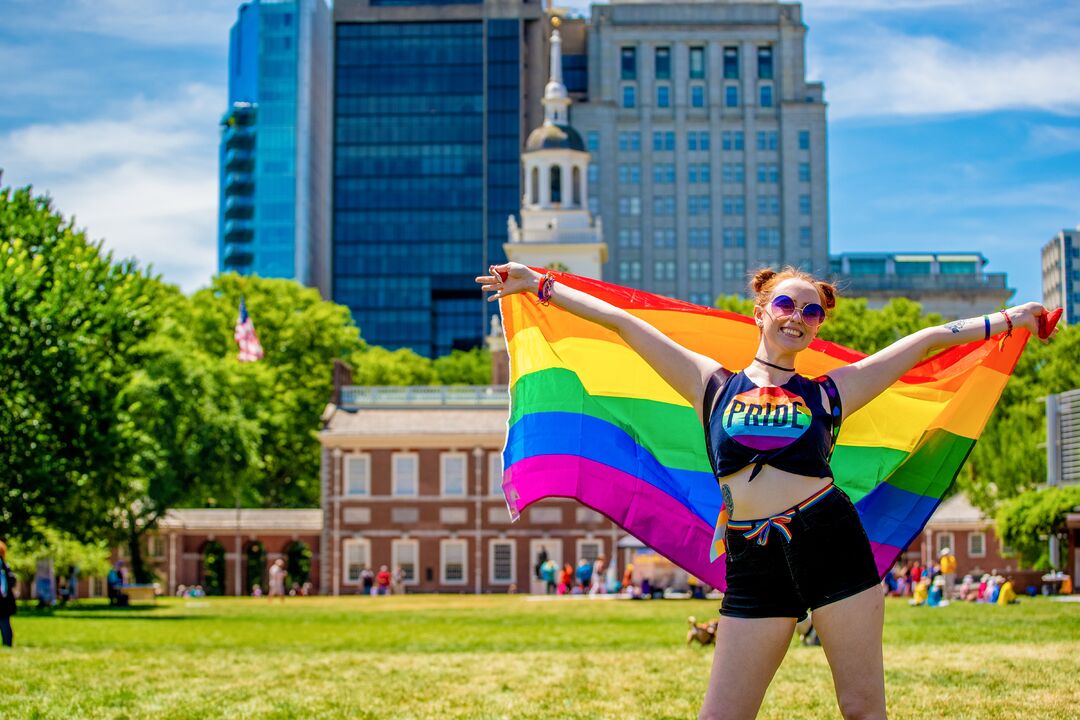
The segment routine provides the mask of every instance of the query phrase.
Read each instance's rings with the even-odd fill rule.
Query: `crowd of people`
[[[898,561],[886,574],[883,581],[888,595],[908,597],[911,605],[932,607],[945,606],[953,601],[1006,605],[1018,602],[1018,595],[1012,575],[1003,575],[995,569],[978,577],[974,574],[966,574],[958,583],[956,579],[956,559],[949,548],[943,548],[936,563],[924,565],[917,561],[902,564]]]
[[[375,571],[369,566],[365,565],[360,572],[361,590],[361,595],[374,595],[378,596],[389,595],[405,595],[405,574],[400,565],[396,566],[392,572],[388,565],[380,565],[379,570]]]
[[[546,594],[563,595],[599,595],[619,592],[624,583],[619,583],[614,565],[606,567],[606,558],[602,555],[591,561],[581,557],[576,566],[566,563],[560,568],[548,555],[545,550],[541,552],[534,570],[536,577],[544,582]]]

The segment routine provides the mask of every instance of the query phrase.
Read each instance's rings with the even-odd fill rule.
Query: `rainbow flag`
[[[513,518],[537,500],[550,497],[570,497],[597,511],[704,582],[724,589],[725,562],[710,562],[710,545],[723,500],[707,459],[703,429],[693,408],[613,332],[553,306],[542,307],[533,294],[520,293],[500,300],[511,370],[511,405],[504,459],[503,491]],[[975,444],[1028,339],[1028,332],[1018,330],[999,347],[999,338],[953,347],[920,363],[890,388],[844,422],[832,460],[835,481],[855,502],[882,575],[923,528]],[[607,301],[652,324],[681,345],[711,357],[733,371],[748,366],[758,346],[758,329],[750,318],[565,273],[556,273],[558,281]],[[817,339],[798,358],[797,371],[813,378],[864,357],[861,353]]]

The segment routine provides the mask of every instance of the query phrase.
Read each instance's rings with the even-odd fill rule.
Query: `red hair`
[[[789,265],[778,272],[769,267],[760,268],[754,275],[749,284],[750,289],[755,296],[755,304],[763,306],[768,303],[773,289],[784,280],[793,279],[803,280],[814,286],[819,295],[822,305],[827,311],[835,307],[838,293],[836,287],[831,283],[817,279],[811,274]]]

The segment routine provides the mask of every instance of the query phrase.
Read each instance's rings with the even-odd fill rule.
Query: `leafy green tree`
[[[78,540],[91,540],[110,530],[114,508],[126,491],[125,456],[118,432],[115,401],[139,357],[138,346],[154,333],[157,325],[156,305],[164,286],[129,260],[117,262],[55,210],[48,197],[34,196],[31,189],[0,189],[0,388],[0,498],[0,533],[14,538],[31,536],[43,526],[69,533]]]
[[[1023,493],[1002,503],[997,511],[996,520],[997,534],[1003,544],[1010,546],[1018,555],[1022,565],[1039,570],[1051,570],[1048,545],[1048,537],[1058,536],[1062,547],[1067,547],[1067,529],[1065,523],[1065,515],[1080,505],[1080,486],[1057,486]]]
[[[191,299],[193,336],[200,349],[210,357],[227,358],[237,367],[232,382],[244,415],[259,427],[258,471],[248,484],[244,502],[266,507],[291,507],[316,505],[319,501],[319,445],[317,437],[320,418],[333,390],[332,368],[334,359],[346,359],[363,346],[347,307],[322,300],[317,291],[292,281],[225,274],[216,276],[209,288],[196,292]],[[266,356],[261,361],[238,364],[233,335],[240,299],[244,298]],[[226,488],[223,496],[209,495],[206,502],[230,506],[235,500]]]
[[[349,359],[352,370],[352,382],[357,385],[425,385],[432,384],[436,377],[431,360],[407,348],[391,350],[378,346],[370,346],[353,353]]]
[[[35,575],[38,559],[52,559],[55,572],[66,575],[72,566],[78,568],[80,574],[86,576],[101,576],[107,574],[109,567],[109,544],[103,537],[89,543],[82,543],[69,534],[46,525],[40,520],[31,520],[32,528],[21,537],[12,539],[9,543],[7,560],[21,583],[30,584]]]
[[[492,363],[490,350],[486,348],[475,348],[468,351],[454,350],[449,354],[435,359],[432,364],[439,385],[489,385],[492,380]]]

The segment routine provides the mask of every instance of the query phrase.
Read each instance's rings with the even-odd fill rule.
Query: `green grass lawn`
[[[684,646],[687,615],[705,618],[716,613],[716,601],[531,601],[521,596],[408,596],[385,598],[297,598],[282,605],[259,599],[166,600],[151,608],[111,609],[95,601],[46,615],[24,610],[15,618],[16,648],[0,654],[0,717],[21,718],[695,718],[711,666],[711,649]],[[1010,607],[959,605],[936,609],[912,608],[897,599],[886,603],[885,659],[891,718],[1066,718],[1080,715],[1080,603],[1058,603],[1040,598]],[[839,718],[823,652],[794,642],[764,702],[762,718]]]

